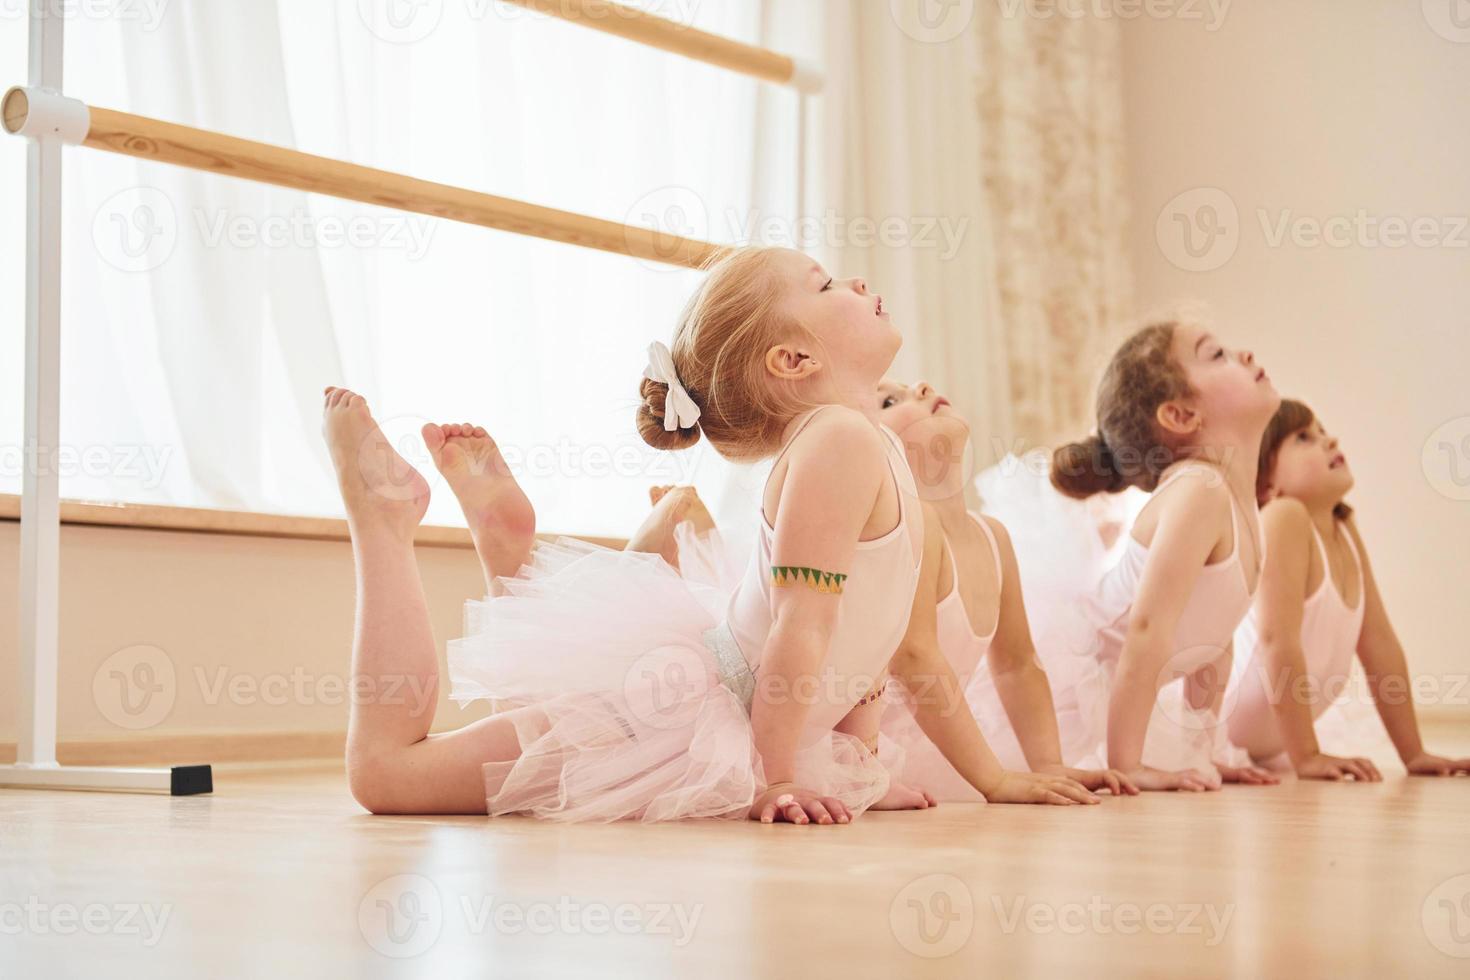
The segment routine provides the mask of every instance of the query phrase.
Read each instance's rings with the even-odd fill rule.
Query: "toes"
[[[353,408],[366,405],[366,400],[360,395],[348,389],[334,386],[329,386],[324,390],[325,408],[329,409],[344,408]]]
[[[434,423],[426,423],[421,430],[421,434],[430,452],[436,455],[444,444],[447,434],[444,428]]]

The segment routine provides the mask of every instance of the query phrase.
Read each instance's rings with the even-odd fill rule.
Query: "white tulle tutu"
[[[984,798],[953,767],[917,724],[909,707],[903,703],[896,687],[890,686],[881,720],[878,758],[893,780],[928,791],[941,801],[985,803]],[[689,523],[678,525],[676,536],[681,572],[686,578],[727,593],[740,581],[750,546],[739,533],[726,535],[716,531],[697,533]],[[1014,744],[1014,735],[1002,711],[990,717],[999,723],[988,727],[985,719],[977,718],[986,737],[1007,735]],[[1007,768],[1026,768],[1023,761]]]
[[[1063,759],[1070,767],[1099,768],[1106,766],[1107,719],[1112,685],[1112,668],[1096,656],[1101,623],[1093,599],[1102,580],[1126,549],[1128,532],[1150,495],[1133,488],[1116,495],[1100,495],[1083,502],[1066,497],[1050,485],[1048,457],[1038,451],[1021,458],[1011,456],[977,476],[976,487],[983,499],[982,511],[1005,523],[1016,554],[1031,634],[1054,697]],[[1185,700],[1181,681],[1161,689],[1148,728],[1143,755],[1144,765],[1171,770],[1195,768],[1217,776],[1213,761],[1242,766],[1249,758],[1230,743],[1216,714],[1190,707]],[[984,664],[972,680],[969,695],[979,717],[994,717],[1001,704]],[[993,745],[1018,754],[1020,747],[998,735]]]
[[[732,667],[728,635],[721,626],[728,592],[684,578],[658,556],[614,551],[565,538],[536,548],[532,563],[513,578],[499,580],[505,594],[466,603],[465,636],[449,643],[451,697],[460,703],[488,698],[498,710],[522,709],[514,715],[523,753],[513,762],[489,762],[484,769],[489,814],[523,813],[563,821],[664,820],[745,816],[764,780],[743,696],[753,679],[743,661]],[[804,787],[839,799],[857,814],[887,793],[888,775],[856,738],[828,731],[807,738],[797,757],[797,781]]]
[[[1334,699],[1313,722],[1319,750],[1325,754],[1342,757],[1362,757],[1370,759],[1383,772],[1404,771],[1397,750],[1379,716],[1361,665],[1354,661],[1344,683]],[[1289,757],[1284,749],[1275,756],[1255,760],[1256,764],[1284,773],[1292,768]],[[1238,684],[1244,671],[1238,661],[1231,684]],[[1279,734],[1275,741],[1280,745]]]

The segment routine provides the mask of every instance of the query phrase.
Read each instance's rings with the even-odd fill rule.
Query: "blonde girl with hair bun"
[[[654,343],[640,387],[637,427],[650,446],[685,449],[705,438],[731,461],[775,460],[759,508],[759,534],[749,565],[732,595],[685,580],[659,556],[563,543],[534,550],[534,513],[483,427],[426,425],[424,440],[465,512],[488,578],[489,596],[466,606],[467,635],[449,644],[454,699],[492,701],[495,714],[454,731],[431,735],[432,712],[370,699],[352,705],[348,749],[350,788],[363,807],[378,813],[520,813],[562,821],[665,820],[714,816],[821,825],[847,823],[889,795],[889,775],[860,739],[841,730],[845,717],[880,694],[886,667],[906,629],[924,544],[922,518],[901,445],[862,412],[902,343],[883,302],[860,278],[838,279],[799,251],[751,247],[730,251],[714,262],[680,319],[670,347]],[[413,554],[413,533],[427,506],[428,488],[384,439],[360,395],[328,388],[325,425],[352,531],[359,586],[352,676],[365,687],[404,676],[429,692],[438,687],[437,659]],[[1087,791],[1064,778],[1011,774],[996,795],[1013,802],[1068,802]]]

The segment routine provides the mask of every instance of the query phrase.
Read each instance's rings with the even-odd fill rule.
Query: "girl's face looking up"
[[[771,269],[779,279],[779,308],[810,334],[815,344],[801,352],[833,372],[843,383],[862,380],[867,388],[876,385],[892,362],[903,341],[880,297],[870,292],[865,281],[859,278],[837,279],[804,253],[783,249],[772,257]],[[793,346],[804,347],[798,340]]]
[[[1268,483],[1268,494],[1273,497],[1281,496],[1292,497],[1308,504],[1337,505],[1354,486],[1354,479],[1337,439],[1326,432],[1319,420],[1314,419],[1311,424],[1288,435],[1279,447]]]
[[[1193,397],[1194,407],[1206,424],[1217,418],[1240,419],[1253,429],[1258,423],[1262,430],[1279,405],[1281,399],[1264,368],[1257,363],[1251,350],[1230,350],[1211,332],[1198,324],[1182,324],[1174,331],[1172,355],[1183,370]]]
[[[876,419],[898,434],[903,442],[920,496],[926,499],[940,499],[962,493],[974,467],[969,423],[926,381],[910,386],[886,378],[878,387],[875,398]]]

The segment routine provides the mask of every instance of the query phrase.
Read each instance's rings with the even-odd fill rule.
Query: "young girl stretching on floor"
[[[1137,793],[1125,777],[1114,771],[1069,769],[1063,766],[1050,690],[1032,648],[1014,557],[1005,530],[996,520],[970,515],[963,500],[965,468],[953,460],[970,441],[969,423],[926,383],[909,387],[886,379],[878,390],[872,415],[900,437],[916,470],[924,472],[926,553],[909,628],[892,667],[908,696],[890,688],[887,697],[850,717],[850,730],[877,745],[882,731],[880,757],[891,774],[903,778],[894,791],[917,804],[941,801],[985,802],[987,783],[1004,767],[1065,776],[1093,790]],[[654,487],[652,512],[629,545],[661,555],[691,576],[719,583],[731,565],[713,521],[692,487]],[[984,659],[997,677],[983,715],[975,698],[967,704],[966,691]],[[945,463],[937,472],[926,459],[935,448]],[[922,727],[939,723],[938,744]]]
[[[1000,766],[1068,776],[1092,790],[1109,789],[1114,795],[1138,792],[1127,776],[1115,770],[1072,769],[1064,766],[1050,687],[1033,648],[1015,555],[1006,528],[996,519],[970,513],[963,498],[968,471],[961,461],[970,442],[970,424],[926,382],[910,386],[887,380],[879,388],[879,418],[903,440],[916,470],[924,476],[926,526],[938,530],[934,575],[922,574],[907,646],[932,641],[948,663],[963,695],[959,703],[969,708]],[[921,681],[907,699],[892,698],[881,719],[885,763],[908,784],[921,786],[939,800],[978,801],[983,797],[921,730],[915,701],[932,696],[937,682],[926,691]]]
[[[1255,494],[1257,452],[1261,436],[1281,400],[1250,352],[1230,350],[1201,324],[1173,319],[1145,327],[1122,344],[1106,371],[1098,393],[1098,432],[1084,442],[1067,445],[1054,454],[1050,480],[1062,493],[1080,499],[1137,485],[1153,494],[1133,525],[1125,553],[1077,609],[1043,604],[1040,611],[1060,624],[1076,624],[1071,636],[1062,628],[1038,643],[1056,697],[1064,744],[1105,744],[1107,762],[1142,789],[1215,790],[1223,781],[1274,783],[1274,777],[1249,765],[1228,766],[1218,717],[1230,670],[1232,634],[1250,607],[1262,559]],[[1180,699],[1160,698],[1162,688],[1181,682]],[[1173,712],[1155,709],[1173,703]]]
[[[457,698],[491,698],[502,711],[456,731],[430,736],[431,719],[399,703],[353,703],[347,749],[350,786],[359,802],[376,813],[528,813],[560,820],[668,819],[744,815],[764,821],[845,823],[886,796],[889,776],[858,739],[835,730],[850,711],[868,697],[905,630],[921,557],[920,515],[900,446],[859,411],[897,352],[901,337],[861,280],[836,280],[799,252],[744,248],[717,262],[686,309],[670,349],[654,344],[637,421],[646,441],[660,448],[684,448],[705,435],[727,459],[777,458],[764,494],[759,542],[722,623],[711,590],[689,583],[655,556],[592,549],[542,549],[530,567],[535,515],[483,430],[425,426],[426,443],[463,507],[495,594],[466,610],[470,634],[450,645]],[[353,679],[374,689],[404,674],[435,691],[438,665],[413,552],[413,531],[427,506],[428,486],[391,448],[357,394],[329,388],[324,423],[348,514],[359,580]],[[1007,774],[996,794],[1012,801],[1049,801],[1062,778]]]
[[[1470,759],[1448,759],[1425,752],[1415,716],[1404,653],[1389,621],[1363,542],[1345,498],[1355,482],[1345,456],[1305,403],[1286,400],[1273,417],[1260,447],[1257,489],[1268,554],[1256,600],[1235,641],[1242,659],[1236,707],[1228,722],[1231,740],[1270,768],[1293,768],[1300,778],[1380,781],[1380,773],[1370,758],[1330,756],[1321,749],[1314,722],[1341,729],[1349,744],[1367,741],[1361,728],[1377,726],[1355,703],[1332,704],[1349,680],[1354,650],[1362,661],[1382,722],[1409,774],[1441,776],[1470,771]]]

